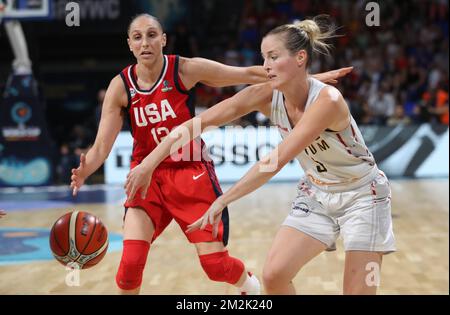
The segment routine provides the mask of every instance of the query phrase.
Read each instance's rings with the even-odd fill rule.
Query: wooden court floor
[[[392,180],[394,229],[398,251],[383,258],[381,283],[378,293],[387,295],[398,294],[449,294],[449,179],[431,179],[427,180]],[[295,183],[266,185],[246,198],[229,205],[231,225],[229,249],[231,254],[242,259],[250,270],[260,277],[266,255],[277,230],[290,209],[290,204],[295,195]],[[237,294],[233,286],[210,281],[202,271],[194,247],[188,243],[178,226],[173,222],[152,246],[145,270],[141,294]],[[67,286],[65,280],[68,274],[64,267],[55,261],[47,261],[25,264],[0,266],[0,294],[116,294],[116,288],[114,278],[120,258],[120,251],[109,252],[99,265],[80,273],[80,286]],[[294,280],[298,294],[341,294],[344,260],[342,242],[338,242],[338,250],[321,254],[300,271]],[[0,227],[50,228],[55,219],[69,210],[65,208],[28,212],[12,212],[0,221]],[[100,217],[112,232],[120,233],[123,208],[120,203],[112,204],[78,204],[75,209],[88,211]]]

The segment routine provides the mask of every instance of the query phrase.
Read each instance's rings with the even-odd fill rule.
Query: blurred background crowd
[[[305,0],[238,0],[120,1],[119,12],[116,17],[106,15],[101,18],[87,15],[79,28],[69,28],[64,25],[64,1],[55,0],[54,19],[49,21],[22,22],[26,34],[35,75],[40,85],[50,133],[55,145],[55,163],[57,167],[57,181],[68,184],[71,168],[77,165],[79,154],[86,151],[94,140],[101,112],[101,107],[108,81],[134,60],[126,45],[126,28],[131,17],[137,13],[148,12],[160,18],[168,37],[168,43],[165,53],[190,57],[199,56],[238,66],[261,65],[260,43],[263,36],[275,26],[320,14],[328,14],[339,35],[331,42],[334,46],[331,57],[317,56],[309,71],[315,73],[354,65],[354,71],[337,85],[349,104],[353,116],[360,125],[373,124],[384,126],[428,123],[448,125],[448,84],[449,70],[448,47],[448,2],[444,0],[377,1],[380,6],[380,26],[369,27],[365,23],[367,1]],[[194,94],[197,114],[244,87],[216,88],[198,85]],[[8,49],[8,41],[0,30],[0,91],[3,90],[11,66],[12,54]],[[268,119],[260,114],[252,113],[233,124],[244,125],[269,125]]]

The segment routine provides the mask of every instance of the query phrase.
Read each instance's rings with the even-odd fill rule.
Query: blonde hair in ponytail
[[[266,36],[273,35],[283,35],[286,48],[293,55],[304,49],[308,55],[308,61],[307,65],[311,65],[312,58],[314,53],[318,54],[329,55],[332,45],[326,43],[327,40],[336,36],[334,34],[336,29],[331,27],[320,20],[328,16],[322,15],[313,18],[294,22],[294,24],[287,24],[277,27],[269,32]]]

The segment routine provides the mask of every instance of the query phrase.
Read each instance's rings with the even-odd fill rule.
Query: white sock
[[[259,281],[255,275],[250,276],[248,273],[246,279],[244,282],[240,288],[239,287],[240,292],[244,292],[249,295],[259,295],[260,293],[260,285]]]

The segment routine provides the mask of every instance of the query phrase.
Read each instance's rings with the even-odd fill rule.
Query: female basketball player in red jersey
[[[128,30],[128,44],[138,63],[127,67],[111,81],[105,96],[97,137],[93,146],[86,155],[80,157],[80,166],[72,171],[72,179],[71,186],[75,195],[87,177],[99,168],[109,154],[122,125],[122,120],[125,116],[130,123],[134,140],[131,166],[132,170],[167,136],[172,129],[193,117],[195,111],[189,101],[189,91],[199,82],[217,87],[230,85],[258,83],[268,79],[262,67],[250,67],[246,68],[232,67],[201,58],[185,58],[172,55],[164,55],[162,50],[166,43],[166,37],[158,20],[153,16],[142,14],[133,19]],[[123,254],[115,281],[123,294],[132,294],[139,293],[150,244],[158,237],[174,218],[183,230],[201,216],[221,193],[212,163],[202,159],[198,161],[185,162],[169,157],[153,172],[153,178],[143,199],[141,195],[127,199],[125,206]],[[243,294],[259,294],[259,281],[245,270],[244,264],[239,260],[230,256],[226,249],[228,234],[228,216],[225,209],[221,218],[218,235],[212,236],[211,228],[186,234],[189,241],[195,244],[203,269],[211,280],[230,283],[237,286]],[[195,154],[203,150],[203,141],[194,141],[188,144],[191,152]],[[324,80],[332,80],[349,71],[345,69],[341,72],[332,72],[323,76]]]

